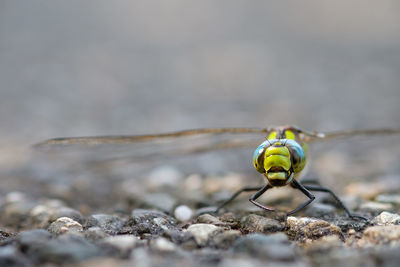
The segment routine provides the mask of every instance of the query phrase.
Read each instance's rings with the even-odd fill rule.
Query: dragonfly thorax
[[[257,171],[264,174],[271,185],[276,186],[283,186],[291,182],[295,174],[303,170],[306,162],[305,154],[303,148],[295,141],[291,139],[273,139],[271,140],[267,140],[260,145],[255,151],[253,157],[253,164]]]

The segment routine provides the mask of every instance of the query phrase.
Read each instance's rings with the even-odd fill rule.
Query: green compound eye
[[[293,171],[296,173],[301,171],[304,169],[306,162],[306,158],[304,150],[296,141],[288,139],[285,144],[285,146],[289,149],[291,158]]]

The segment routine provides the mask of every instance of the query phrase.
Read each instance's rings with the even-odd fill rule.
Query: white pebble
[[[188,206],[184,205],[179,205],[181,206],[176,207],[174,213],[175,218],[179,221],[184,222],[189,220],[192,218],[193,212]]]
[[[396,225],[400,224],[400,215],[398,214],[388,212],[384,211],[373,219],[372,222],[377,225],[385,225],[396,224]]]

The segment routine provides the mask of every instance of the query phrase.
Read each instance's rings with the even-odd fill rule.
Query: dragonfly
[[[301,182],[299,178],[304,170],[307,163],[307,144],[315,141],[354,136],[375,136],[400,134],[400,128],[387,128],[340,131],[325,133],[305,130],[295,126],[280,126],[265,128],[208,128],[194,129],[163,133],[140,135],[89,136],[77,137],[65,137],[48,139],[35,145],[36,148],[77,145],[90,146],[113,144],[125,145],[134,143],[151,142],[167,139],[177,139],[185,137],[206,135],[243,134],[262,135],[262,142],[258,145],[253,154],[253,165],[256,171],[263,174],[265,182],[264,186],[256,186],[244,187],[235,192],[231,197],[218,206],[215,212],[217,213],[244,192],[256,192],[250,197],[249,201],[259,208],[266,211],[274,211],[275,209],[257,202],[258,198],[272,188],[277,187],[289,186],[301,192],[309,199],[285,214],[287,216],[293,215],[306,207],[315,200],[315,195],[311,192],[324,192],[329,194],[345,212],[350,218],[368,220],[364,217],[351,212],[335,193],[330,189],[312,181]],[[178,154],[206,152],[210,150],[233,148],[250,145],[248,141],[232,140],[228,139],[208,146],[192,148],[188,150],[174,151]]]

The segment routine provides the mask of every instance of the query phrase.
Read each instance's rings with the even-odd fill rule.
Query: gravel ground
[[[385,191],[383,184],[354,183],[347,185],[350,194],[342,196],[345,203],[358,214],[368,217],[368,221],[348,218],[329,198],[321,196],[306,210],[285,220],[284,211],[266,212],[257,209],[243,197],[231,204],[218,214],[213,213],[212,205],[225,198],[232,189],[245,185],[248,179],[238,174],[229,174],[209,177],[193,174],[187,177],[176,168],[166,166],[149,174],[165,182],[161,184],[149,183],[145,186],[138,184],[134,190],[124,181],[119,185],[119,197],[108,197],[107,201],[112,203],[105,204],[96,209],[82,201],[82,192],[77,192],[74,185],[64,186],[61,197],[33,197],[21,192],[10,192],[2,196],[0,208],[0,266],[11,266],[63,265],[72,266],[171,266],[182,265],[203,266],[227,266],[233,264],[248,266],[264,265],[273,266],[331,266],[340,263],[347,266],[397,266],[399,261],[400,241],[400,195],[388,187]],[[283,209],[295,206],[298,200],[295,195],[282,190],[278,190],[263,202]],[[360,186],[373,187],[367,199],[356,191]],[[105,202],[88,190],[92,202]],[[236,184],[230,190],[227,184],[232,182]],[[180,179],[190,182],[176,183]]]
[[[330,197],[320,193],[309,208],[284,220],[284,213],[306,199],[303,195],[289,188],[271,190],[259,200],[278,209],[277,213],[263,212],[249,202],[246,194],[217,214],[212,213],[213,208],[240,187],[261,185],[260,175],[252,168],[251,157],[254,148],[213,152],[199,155],[178,155],[177,151],[190,145],[204,145],[205,140],[95,149],[48,151],[31,150],[31,145],[49,138],[63,136],[140,134],[209,127],[263,127],[289,124],[312,130],[329,131],[399,126],[400,103],[400,64],[399,5],[397,0],[386,0],[367,3],[363,1],[310,1],[292,3],[280,1],[135,1],[22,1],[2,0],[0,7],[0,266],[233,266],[398,266],[400,259],[400,137],[371,137],[310,144],[310,163],[306,178],[315,178],[338,194],[350,209],[368,218],[368,222],[349,219]]]

